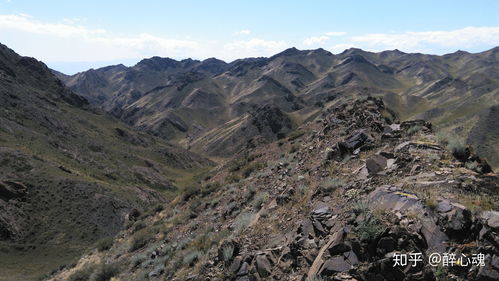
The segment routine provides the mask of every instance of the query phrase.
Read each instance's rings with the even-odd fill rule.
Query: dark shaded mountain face
[[[292,48],[268,58],[240,59],[228,64],[212,58],[204,61],[185,60],[181,61],[156,57],[143,60],[133,67],[113,66],[84,72],[71,76],[58,75],[73,91],[131,125],[165,138],[175,140],[200,151],[205,151],[210,145],[198,139],[209,141],[217,127],[222,131],[242,118],[255,107],[270,103],[289,116],[297,126],[312,117],[323,109],[359,96],[382,96],[388,107],[395,110],[402,119],[422,118],[433,122],[438,129],[459,135],[477,147],[479,154],[486,156],[496,168],[499,164],[499,140],[494,137],[487,137],[483,128],[487,126],[497,136],[497,127],[490,124],[490,112],[495,112],[491,107],[498,104],[499,48],[476,54],[461,52],[441,56],[418,54],[407,54],[397,50],[374,53],[352,48],[336,56],[322,49],[303,51]],[[214,147],[208,154],[220,156],[224,153]],[[238,143],[228,151],[237,151],[246,144]]]
[[[129,127],[105,115],[91,110],[86,99],[71,92],[49,70],[44,64],[32,58],[22,57],[0,44],[0,280],[30,280],[63,264],[71,263],[87,248],[101,238],[113,236],[122,229],[132,210],[142,211],[169,200],[195,175],[213,164],[209,160]]]

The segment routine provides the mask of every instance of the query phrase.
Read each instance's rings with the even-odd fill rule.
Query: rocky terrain
[[[198,174],[210,168],[214,163],[205,158],[138,131],[90,108],[85,99],[72,93],[54,76],[44,64],[32,58],[21,57],[5,46],[0,44],[0,280],[30,280],[47,273],[61,265],[76,260],[83,251],[100,239],[113,236],[123,229],[125,218],[132,209],[143,211],[174,198],[178,192]]]
[[[335,56],[323,50],[305,51],[290,49],[269,58],[242,59],[229,64],[215,59],[178,61],[154,57],[131,67],[113,66],[69,76],[51,71],[37,59],[22,57],[0,44],[0,280],[167,280],[174,281],[335,280],[465,280],[486,281],[499,279],[499,179],[495,171],[497,140],[497,48],[479,54],[457,53],[441,57],[395,52],[372,53],[351,49]],[[469,147],[454,133],[458,132],[474,145]],[[436,254],[447,257],[446,262],[433,260]],[[403,255],[412,259],[401,261]]]
[[[246,145],[241,142],[232,143],[225,152],[220,150],[217,136],[223,136],[224,140],[237,138],[245,126],[243,121],[248,113],[265,104],[271,104],[290,117],[295,126],[299,126],[312,119],[325,109],[338,103],[369,95],[383,97],[385,103],[399,115],[401,120],[422,119],[432,122],[437,131],[459,136],[463,141],[476,147],[477,153],[486,158],[493,167],[499,167],[499,133],[497,127],[499,64],[499,49],[497,48],[474,54],[460,51],[442,56],[404,53],[397,50],[374,53],[356,49],[349,49],[336,56],[322,49],[312,50],[299,50],[292,48],[268,58],[247,58],[228,63],[215,59],[200,61],[188,59],[180,61],[167,58],[154,57],[143,60],[131,67],[118,65],[82,72],[72,76],[56,73],[68,87],[94,104],[131,125],[199,152],[220,157],[237,152]]]
[[[154,214],[139,214],[107,247],[88,252],[77,264],[57,272],[50,280],[125,280],[350,280],[497,280],[499,276],[499,243],[498,178],[491,170],[489,165],[466,147],[449,138],[436,138],[431,123],[420,120],[402,122],[377,98],[367,98],[340,105],[322,113],[312,122],[295,130],[288,137],[241,151],[233,159],[209,172],[196,188],[189,189]],[[421,261],[394,266],[396,255],[420,253]],[[428,258],[435,253],[453,255],[454,263],[446,265]]]

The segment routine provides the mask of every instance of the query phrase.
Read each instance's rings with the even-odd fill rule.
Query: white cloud
[[[231,59],[247,57],[265,56],[269,56],[281,51],[289,46],[285,41],[276,41],[253,38],[254,39],[246,40],[235,41],[224,45],[224,49],[230,52],[236,56]]]
[[[390,34],[376,33],[352,37],[351,41],[355,44],[361,47],[365,47],[375,51],[379,51],[389,49],[399,49],[410,52],[419,52],[427,50],[431,50],[437,48],[461,48],[459,49],[471,48],[482,45],[499,45],[499,26],[497,27],[466,27],[461,29],[446,31],[404,32],[406,33]]]
[[[251,32],[251,30],[245,29],[243,30],[241,30],[234,33],[234,35],[249,35]]]
[[[325,35],[330,36],[341,36],[346,35],[346,32],[328,32],[326,33],[325,34]]]
[[[307,46],[315,45],[324,43],[325,42],[330,39],[329,38],[328,36],[317,36],[315,37],[311,37],[304,39],[303,44]]]
[[[64,23],[46,23],[38,21],[27,15],[0,15],[0,27],[4,43],[8,44],[13,42],[11,47],[24,55],[34,56],[48,62],[72,62],[105,61],[148,57],[156,55],[176,57],[184,57],[191,53],[195,56],[201,48],[201,44],[194,40],[165,38],[145,33],[132,36],[120,36],[102,29],[93,29],[80,25],[74,24],[75,20],[64,20]]]
[[[319,36],[315,36],[306,38],[303,40],[303,44],[307,46],[318,45],[322,44],[326,42],[331,38],[329,37],[338,36],[342,36],[346,34],[346,32],[328,32],[323,35]]]

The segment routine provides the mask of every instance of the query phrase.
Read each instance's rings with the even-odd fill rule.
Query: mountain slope
[[[236,158],[216,168],[198,190],[191,190],[160,213],[143,218],[135,223],[147,226],[137,232],[133,226],[124,231],[107,251],[96,250],[81,258],[76,266],[56,272],[50,280],[73,280],[77,277],[102,276],[119,280],[187,280],[192,281],[217,280],[245,281],[250,280],[338,280],[359,281],[386,280],[395,281],[444,280],[449,276],[458,281],[496,280],[499,273],[497,248],[499,220],[498,178],[481,159],[466,152],[466,147],[454,147],[453,151],[446,150],[446,140],[438,141],[427,121],[415,120],[398,123],[397,119],[378,98],[366,98],[339,105],[323,112],[287,138],[239,151]],[[464,262],[444,266],[442,260],[430,264],[429,255],[453,255]],[[396,255],[419,253],[421,259],[415,264],[395,265]],[[483,265],[476,264],[476,258],[483,253]],[[475,259],[475,265],[463,258]]]
[[[142,211],[169,200],[187,185],[195,181],[193,177],[209,168],[213,163],[209,160],[129,127],[106,115],[94,111],[83,97],[71,93],[49,70],[44,64],[32,58],[21,57],[4,45],[0,45],[0,247],[0,279],[17,280],[31,280],[60,266],[74,261],[82,252],[99,239],[115,235],[123,228],[126,218],[135,209]]]
[[[368,95],[383,97],[387,105],[395,110],[403,120],[414,118],[423,118],[434,123],[437,128],[456,134],[475,146],[480,154],[486,157],[495,168],[499,166],[499,156],[493,151],[485,147],[498,147],[497,139],[486,137],[484,131],[479,129],[488,120],[485,113],[491,110],[491,106],[499,104],[499,74],[498,47],[485,52],[473,54],[461,51],[441,56],[420,54],[407,54],[397,50],[374,53],[352,48],[336,56],[324,50],[299,50],[292,48],[268,58],[256,58],[240,59],[228,64],[214,59],[203,61],[162,59],[157,57],[145,59],[133,67],[113,66],[80,73],[63,79],[71,89],[128,123],[167,139],[175,140],[184,145],[200,149],[207,146],[196,140],[227,123],[233,123],[256,107],[271,103],[284,112],[297,117],[295,121],[302,122],[302,113],[311,114],[345,100]],[[241,146],[229,149],[236,152]],[[496,135],[498,130],[490,126]],[[210,153],[219,155],[219,151]]]

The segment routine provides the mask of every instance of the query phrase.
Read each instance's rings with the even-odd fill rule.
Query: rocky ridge
[[[96,250],[83,257],[76,266],[61,270],[53,276],[53,280],[63,280],[105,272],[120,280],[309,280],[497,280],[499,273],[499,230],[498,193],[499,181],[486,162],[464,146],[456,147],[449,139],[438,139],[433,133],[431,123],[419,120],[401,122],[379,99],[370,97],[331,108],[306,125],[299,128],[285,138],[238,153],[236,158],[218,167],[205,177],[199,187],[186,192],[156,214],[145,215],[135,219],[128,229],[121,233],[107,250]],[[397,255],[420,253],[420,259],[414,265],[393,266]],[[452,266],[430,264],[429,259],[435,253],[452,255],[455,259]],[[465,263],[464,257],[480,257],[480,263]]]

